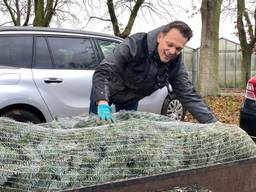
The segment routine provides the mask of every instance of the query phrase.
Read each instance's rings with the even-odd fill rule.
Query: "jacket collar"
[[[162,31],[165,26],[164,24],[163,26],[161,26],[149,32],[148,33],[147,37],[148,51],[150,57],[152,57],[156,48],[157,44],[157,35],[160,34],[158,33]]]

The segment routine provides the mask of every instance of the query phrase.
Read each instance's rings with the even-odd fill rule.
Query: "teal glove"
[[[104,120],[102,121],[106,120],[105,121],[113,122],[112,111],[111,107],[107,104],[100,104],[99,106],[98,104],[97,110],[98,116],[101,121]]]

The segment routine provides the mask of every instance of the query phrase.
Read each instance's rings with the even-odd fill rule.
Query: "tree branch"
[[[15,0],[16,15],[17,16],[16,20],[17,24],[17,26],[20,26],[21,22],[21,14],[19,6],[19,0]]]
[[[43,23],[45,24],[42,24],[46,27],[48,27],[50,23],[52,16],[54,12],[53,7],[53,2],[54,4],[53,0],[47,0],[46,5],[44,12],[44,16],[43,21],[44,19]],[[57,3],[58,0],[56,0]]]
[[[31,0],[28,0],[27,3],[27,8],[25,20],[23,26],[27,26],[28,24],[31,12],[31,6],[32,8]]]
[[[7,0],[3,0],[5,5],[7,8],[7,9],[9,12],[11,16],[13,22],[16,27],[17,24],[16,19],[11,7],[8,3]]]
[[[244,29],[243,17],[245,8],[244,1],[242,0],[237,0],[237,10],[238,8],[237,15],[237,27],[239,35],[239,39],[241,44],[241,46],[245,47],[247,46],[247,42],[246,39],[247,39],[245,30]],[[242,45],[243,44],[245,45]]]
[[[252,24],[249,17],[248,13],[245,9],[244,11],[244,16],[248,26],[248,32],[250,40],[251,41],[253,41],[254,37],[253,36],[253,31]]]
[[[130,33],[135,20],[138,12],[141,6],[144,2],[144,0],[137,0],[135,5],[134,6],[129,18],[128,23],[125,28],[126,29],[122,32],[121,36],[123,37],[127,37]]]
[[[112,24],[114,32],[115,35],[118,36],[120,35],[120,31],[118,23],[118,20],[115,13],[115,9],[113,4],[113,0],[107,0],[107,5],[108,9]]]
[[[13,23],[13,21],[8,21],[10,22],[7,22],[0,24],[0,26],[4,26],[6,24]]]
[[[89,20],[90,19],[97,19],[103,21],[107,21],[111,22],[111,19],[105,19],[98,17],[94,16],[90,16]]]

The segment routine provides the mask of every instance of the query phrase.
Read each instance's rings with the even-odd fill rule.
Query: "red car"
[[[244,99],[240,112],[240,127],[246,131],[252,138],[256,138],[256,76],[254,76],[248,81],[245,95]]]

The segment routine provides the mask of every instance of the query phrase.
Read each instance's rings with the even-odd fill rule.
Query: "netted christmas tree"
[[[197,124],[172,121],[167,117],[149,113],[137,112],[120,112],[114,114],[115,123],[107,125],[96,125],[94,116],[85,115],[67,118],[62,118],[52,122],[38,125],[17,122],[0,117],[0,191],[57,191],[93,185],[116,180],[156,174],[188,169],[256,156],[256,146],[249,136],[237,126],[219,123],[213,124]]]

